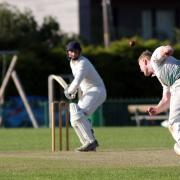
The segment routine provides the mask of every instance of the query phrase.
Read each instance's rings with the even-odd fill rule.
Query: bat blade
[[[50,76],[57,81],[63,88],[64,89],[65,89],[69,86],[68,85],[64,79],[60,76],[54,75]]]
[[[68,86],[68,85],[65,81],[61,76],[58,76],[58,80],[59,84],[64,88],[62,89],[66,89]]]

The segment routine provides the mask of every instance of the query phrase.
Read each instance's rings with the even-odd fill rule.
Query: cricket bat
[[[65,89],[69,86],[68,85],[64,79],[60,76],[54,75],[52,75],[52,78],[56,80],[63,88],[64,89]]]

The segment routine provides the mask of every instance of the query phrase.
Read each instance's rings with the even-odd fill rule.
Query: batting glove
[[[69,94],[68,91],[68,87],[64,90],[64,94],[66,98],[70,100],[75,99],[76,95],[77,92],[73,93],[74,94]]]

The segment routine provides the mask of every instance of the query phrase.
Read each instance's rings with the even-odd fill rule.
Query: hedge
[[[101,46],[95,46],[91,45],[87,46],[83,46],[83,52],[84,56],[88,57],[94,65],[100,74],[104,81],[107,89],[108,98],[130,98],[128,97],[136,98],[157,97],[161,96],[162,89],[157,79],[144,77],[140,71],[137,62],[138,57],[142,51],[147,49],[152,51],[160,45],[164,45],[170,43],[167,41],[163,41],[163,42],[153,39],[146,41],[136,37],[136,42],[135,46],[131,47],[129,45],[128,39],[123,39],[112,42],[108,49]],[[71,73],[71,72],[64,48],[65,47],[58,46],[51,48],[37,44],[28,48],[21,49],[18,54],[18,63],[16,67],[16,70],[18,74],[26,92],[29,95],[34,95],[47,96],[48,92],[47,87],[47,79],[50,74],[67,74]],[[13,87],[12,80],[7,89],[6,95],[9,96],[16,95],[17,93],[16,88]],[[174,57],[180,58],[180,44],[174,44],[173,46],[175,50],[174,53]],[[7,56],[6,59],[7,63],[9,65],[11,57]],[[3,58],[2,58],[0,58],[0,64],[2,68]],[[0,73],[2,73],[2,69],[1,67]]]

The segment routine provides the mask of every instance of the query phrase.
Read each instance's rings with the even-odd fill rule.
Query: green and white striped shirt
[[[157,77],[161,83],[163,87],[164,91],[169,91],[170,86],[172,86],[176,80],[180,78],[180,60],[178,60],[175,58],[171,56],[166,57],[166,58],[161,56],[161,52],[160,54],[161,49],[163,46],[159,47],[153,52],[151,59],[151,64],[154,70],[154,72]]]

